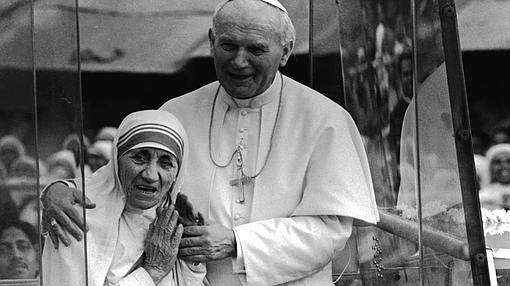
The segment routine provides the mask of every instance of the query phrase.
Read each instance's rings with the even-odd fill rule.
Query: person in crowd
[[[10,172],[12,163],[18,158],[25,155],[25,147],[23,143],[16,136],[10,135],[6,135],[0,139],[0,161],[7,170],[7,176],[10,176]]]
[[[396,153],[397,163],[400,159],[400,145],[403,121],[404,120],[404,116],[413,97],[412,83],[412,55],[407,53],[401,55],[398,59],[397,63],[398,63],[397,67],[398,75],[397,102],[389,114],[390,130],[389,138],[391,146],[393,146]]]
[[[36,160],[32,157],[25,155],[23,155],[12,162],[10,172],[10,177],[21,178],[37,178],[38,174],[38,168]],[[45,165],[39,162],[39,173],[44,174],[46,169]]]
[[[176,195],[182,184],[182,170],[185,166],[188,149],[187,138],[182,125],[173,115],[165,111],[146,110],[129,114],[121,123],[114,144],[113,160],[104,168],[86,178],[84,183],[87,195],[98,204],[95,208],[87,211],[87,221],[89,228],[87,235],[88,285],[100,286],[107,285],[201,285],[205,275],[205,264],[186,263],[177,259],[178,247],[184,227],[177,223],[179,215],[171,202],[175,202]],[[55,249],[59,241],[50,240],[45,243],[42,257],[44,285],[86,285],[85,257],[83,241],[64,248]],[[66,181],[74,187],[81,190],[81,179]],[[50,227],[55,227],[55,222],[50,222]]]
[[[488,169],[488,184],[480,190],[479,194],[480,198],[480,202],[482,207],[491,209],[496,208],[510,209],[510,144],[505,143],[503,144],[497,144],[488,149],[486,154],[486,158]]]
[[[180,97],[168,101],[159,109],[169,111],[178,117],[190,137],[189,165],[184,171],[183,192],[188,195],[198,211],[204,214],[206,225],[185,227],[178,255],[187,261],[207,262],[207,278],[211,285],[277,285],[332,285],[331,261],[337,251],[343,248],[351,233],[353,218],[375,224],[379,218],[374,196],[370,172],[361,137],[350,115],[341,107],[321,94],[281,74],[277,69],[286,65],[295,42],[295,31],[285,8],[276,0],[233,0],[219,3],[214,12],[212,27],[209,31],[210,48],[218,80]],[[64,224],[73,236],[80,237],[85,226],[71,205],[81,201],[81,193],[57,183],[50,186],[42,197],[47,215],[59,221],[56,235],[64,239],[60,226]],[[84,205],[93,207],[87,200]]]
[[[2,221],[0,224],[0,279],[28,279],[38,277],[39,273],[38,247],[39,243],[37,230],[33,226],[26,222],[12,220],[14,221]]]
[[[48,168],[48,176],[53,179],[75,178],[79,171],[80,170],[76,168],[75,157],[71,151],[67,150],[61,150],[52,154],[48,157],[46,161]]]
[[[112,141],[104,140],[98,140],[100,141],[95,141],[92,145],[88,150],[88,155],[87,162],[90,167],[91,171],[94,172],[98,169],[107,164],[112,157],[113,145]]]
[[[101,128],[94,139],[94,141],[108,141],[113,142],[114,139],[117,131],[117,128],[109,126],[108,126]]]

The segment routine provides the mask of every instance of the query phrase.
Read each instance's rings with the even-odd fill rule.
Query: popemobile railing
[[[326,90],[324,84],[336,77],[339,88],[336,94],[327,94],[344,105],[352,115],[362,135],[369,160],[381,221],[375,226],[358,225],[344,251],[336,256],[334,266],[334,279],[339,281],[336,285],[488,285],[496,283],[494,267],[490,272],[487,257],[482,219],[476,186],[468,111],[457,28],[455,4],[452,0],[371,1],[367,0],[311,1],[310,6],[311,23],[310,31],[311,86],[319,90]],[[322,27],[313,23],[315,14],[324,17],[323,10],[329,10],[328,20],[338,22],[337,37],[314,39]],[[332,69],[321,66],[321,60],[327,57],[333,63],[341,66],[341,73],[330,74]],[[337,44],[339,50],[335,52],[322,48]]]
[[[381,220],[376,226],[356,222],[352,235],[345,247],[334,259],[333,279],[340,285],[492,285],[496,283],[492,251],[486,251],[484,232],[475,181],[468,112],[457,30],[455,6],[453,0],[309,0],[310,85],[346,107],[354,119],[363,138],[368,156]],[[75,164],[83,163],[85,143],[83,124],[80,58],[75,55],[62,62],[64,50],[80,51],[79,20],[76,0],[59,1],[10,1],[0,6],[10,18],[0,18],[0,24],[24,23],[14,42],[23,44],[4,49],[0,56],[0,79],[0,91],[10,96],[0,96],[0,135],[12,134],[21,138],[27,144],[25,153],[36,161],[36,174],[42,174],[43,169],[39,162],[45,161],[54,150],[61,149],[68,135],[73,135],[78,148],[74,148]],[[0,171],[2,198],[7,192],[18,208],[23,202],[39,198],[41,188],[47,181],[46,177],[4,179]],[[501,259],[495,266],[501,283],[509,280],[510,259]],[[40,275],[32,278],[0,280],[0,285],[40,285]],[[332,36],[316,38],[317,31],[324,29],[324,23],[338,23]],[[48,32],[53,27],[66,27],[64,36]],[[31,217],[39,228],[40,208]],[[37,249],[40,258],[43,240],[39,238]],[[40,30],[33,29],[36,23],[45,23]],[[51,17],[56,13],[62,13],[63,17]],[[78,176],[85,172],[78,167]]]

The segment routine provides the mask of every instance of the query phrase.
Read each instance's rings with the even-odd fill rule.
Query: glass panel
[[[335,260],[334,272],[338,275],[345,271],[343,282],[354,283],[349,280],[361,278],[362,285],[419,285],[473,285],[471,270],[455,137],[445,64],[438,5],[436,0],[416,0],[416,64],[417,96],[413,96],[413,34],[411,2],[402,0],[378,1],[363,0],[345,1],[329,1],[316,3],[317,8],[327,6],[338,11],[342,73],[335,75],[343,78],[343,93],[346,107],[354,118],[363,137],[371,168],[377,201],[381,214],[381,221],[377,227],[359,226],[350,241],[350,251],[344,250]],[[315,69],[315,78],[328,77],[329,70]],[[346,266],[343,257],[350,257],[352,262]],[[313,38],[314,45],[323,39]],[[319,31],[321,27],[313,25],[313,29]],[[314,51],[315,58],[321,56]],[[418,251],[421,243],[423,252]]]
[[[39,158],[37,150],[36,137],[37,131],[35,121],[36,116],[32,52],[31,1],[17,1],[11,0],[0,3],[0,142],[0,285],[38,285],[38,279],[40,266],[39,257],[41,243],[38,233],[38,181],[39,175],[44,173],[44,163],[38,162]],[[15,58],[19,59],[18,64],[12,64]]]
[[[36,76],[37,93],[38,151],[41,160],[45,165],[45,172],[42,176],[41,187],[56,179],[69,178],[81,176],[81,165],[83,153],[82,143],[82,128],[80,82],[79,66],[76,55],[78,40],[75,0],[41,0],[34,3],[34,56]],[[66,58],[63,65],[60,58]],[[43,262],[42,268],[49,267]],[[87,142],[84,137],[83,142]],[[47,243],[51,243],[48,238]]]

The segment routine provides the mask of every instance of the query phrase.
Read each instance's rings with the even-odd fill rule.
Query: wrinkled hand
[[[144,267],[156,284],[171,271],[177,258],[178,248],[183,232],[183,226],[179,225],[177,226],[179,214],[178,212],[174,210],[174,205],[163,208],[158,208],[156,220],[151,224],[145,243],[145,256]]]
[[[187,226],[200,225],[204,225],[204,219],[201,213],[199,212],[195,214],[192,204],[189,201],[186,195],[182,193],[178,193],[175,204],[175,208],[179,213],[179,223],[186,227]]]
[[[187,261],[196,262],[203,262],[222,259],[224,258],[236,256],[236,245],[235,236],[233,230],[218,224],[210,224],[212,225],[200,226],[192,226],[184,227],[183,237],[180,246],[179,257]]]
[[[68,232],[79,241],[82,239],[82,231],[86,233],[87,229],[83,222],[82,214],[72,206],[75,204],[79,204],[83,207],[90,209],[95,207],[95,204],[91,202],[87,197],[84,204],[82,192],[76,189],[67,187],[64,183],[55,183],[48,188],[44,193],[41,199],[43,207],[42,220],[42,224],[43,232],[47,231],[56,249],[58,249],[59,239],[62,241],[65,246],[69,246],[71,241],[67,233]],[[51,227],[50,222],[53,218],[58,222]]]

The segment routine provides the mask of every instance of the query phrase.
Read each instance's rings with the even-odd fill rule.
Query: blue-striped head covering
[[[146,110],[129,114],[120,125],[118,132],[118,139],[116,143],[118,158],[130,150],[137,148],[150,147],[161,149],[169,152],[174,155],[177,159],[179,166],[182,165],[184,150],[184,141],[182,137],[182,127],[177,119],[171,114],[165,111],[155,110]]]

